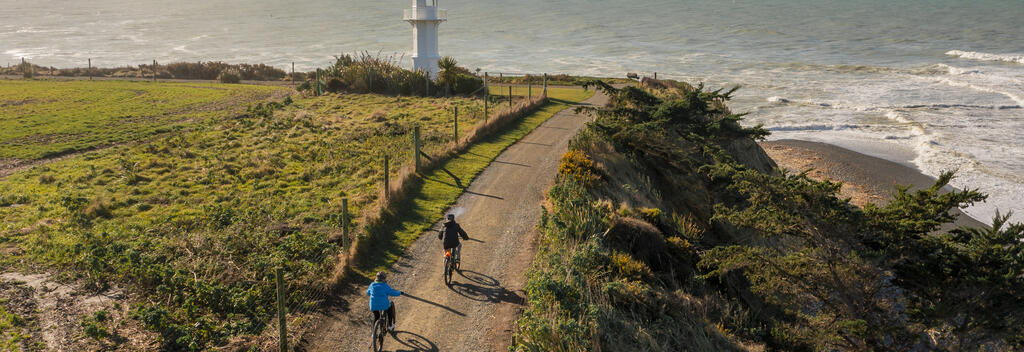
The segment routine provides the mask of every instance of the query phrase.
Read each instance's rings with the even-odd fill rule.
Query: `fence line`
[[[325,253],[314,260],[336,259],[335,277],[329,281],[310,289],[310,283],[294,277],[290,280],[287,272],[282,271],[281,275],[286,281],[281,290],[283,306],[279,304],[278,313],[287,319],[277,318],[277,329],[266,329],[265,337],[278,342],[279,348],[291,348],[285,344],[289,341],[299,342],[308,328],[316,324],[312,320],[301,318],[320,311],[322,303],[327,301],[337,284],[341,282],[349,264],[358,260],[359,249],[378,239],[371,236],[375,234],[373,227],[381,224],[382,212],[409,196],[408,189],[421,174],[438,167],[463,151],[475,142],[500,130],[512,122],[527,115],[547,102],[545,93],[534,98],[531,93],[527,99],[488,117],[485,107],[485,116],[473,127],[460,134],[460,110],[456,107],[451,110],[453,125],[449,144],[431,157],[423,151],[423,136],[419,126],[414,127],[408,146],[412,155],[405,166],[400,166],[397,176],[390,172],[395,167],[386,152],[381,155],[381,162],[383,166],[382,195],[375,204],[367,204],[362,211],[362,215],[358,221],[353,222],[346,198],[342,199],[342,213],[340,225],[342,229],[340,254]],[[486,91],[482,99],[486,107],[495,97]],[[349,230],[355,223],[361,230],[357,233]],[[484,73],[484,88],[488,87],[488,73]],[[269,331],[275,331],[277,336],[266,336]]]

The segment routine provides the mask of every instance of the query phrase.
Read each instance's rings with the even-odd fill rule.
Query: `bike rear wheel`
[[[383,345],[387,330],[387,322],[386,313],[382,312],[380,318],[376,319],[373,330],[372,337],[372,351],[379,352],[383,350]]]
[[[453,267],[454,265],[453,260],[449,258],[445,258],[444,274],[443,272],[444,280],[446,285],[451,285]]]

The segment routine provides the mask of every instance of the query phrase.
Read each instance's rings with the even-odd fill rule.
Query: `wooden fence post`
[[[91,62],[91,58],[89,58],[88,61],[88,72],[89,80],[91,80],[93,79]]]
[[[349,234],[349,221],[348,202],[348,198],[342,198],[342,248],[346,248],[348,242]]]
[[[508,88],[509,88],[508,92],[509,102],[509,107],[511,111],[511,109],[513,104],[512,89],[512,85],[510,84]]]
[[[153,65],[152,69],[153,73],[153,82],[156,82],[157,80],[157,61],[155,60],[153,60]]]
[[[486,123],[488,119],[488,104],[490,96],[488,80],[488,74],[486,71],[484,74],[484,91],[485,95],[484,102],[484,119]]]
[[[453,130],[454,140],[457,145],[458,143],[458,107],[454,107],[454,126]]]
[[[292,62],[291,69],[291,81],[294,86],[295,83],[295,64],[296,63]]]
[[[384,190],[384,198],[387,202],[390,198],[390,191],[389,168],[389,157],[386,153],[383,156],[383,166],[384,174],[383,178]]]
[[[287,352],[287,334],[286,321],[285,290],[282,277],[283,273],[283,269],[279,266],[276,270],[276,277],[275,277],[277,292],[277,296],[279,328],[279,336],[280,341],[279,348],[280,352]]]
[[[420,141],[420,126],[416,126],[414,129],[413,138],[414,167],[414,171],[418,173],[421,167],[421,163],[420,148],[421,150]]]
[[[545,72],[544,74],[543,87],[543,95],[546,99],[547,96],[548,84],[547,82],[548,76]]]

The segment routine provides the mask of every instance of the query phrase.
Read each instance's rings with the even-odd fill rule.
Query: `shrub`
[[[479,92],[483,83],[467,69],[456,66],[455,60],[449,57],[441,60],[442,71],[437,82],[432,81],[423,71],[410,71],[399,66],[399,60],[392,56],[371,55],[364,52],[356,56],[348,55],[337,56],[334,65],[320,71],[321,82],[329,92],[371,93],[391,95],[440,95],[439,87],[444,87],[447,93],[454,93],[460,95],[467,95]],[[301,91],[309,90],[314,87],[312,83],[308,84],[304,83],[297,88]]]
[[[326,91],[333,93],[338,93],[343,91],[347,88],[344,82],[337,78],[332,78],[327,82],[326,87]]]
[[[237,84],[241,82],[241,75],[237,70],[233,69],[228,69],[221,72],[217,78],[221,83]]]
[[[23,76],[23,78],[30,79],[33,77],[34,69],[33,65],[30,64],[26,62],[23,62],[23,63],[19,65]]]
[[[452,88],[453,94],[460,95],[473,95],[476,93],[482,93],[486,94],[486,92],[482,92],[483,84],[482,80],[478,77],[467,74],[458,74],[455,78]]]
[[[80,324],[86,336],[95,340],[100,341],[111,336],[111,334],[108,330],[105,323],[109,320],[109,313],[105,310],[96,311],[92,316],[87,317],[80,322]]]
[[[39,176],[39,183],[42,184],[51,184],[55,182],[55,178],[53,175],[49,174],[44,174]]]
[[[600,178],[592,160],[583,152],[576,150],[571,150],[562,156],[559,166],[559,175],[572,178],[582,185],[591,186],[595,184]]]
[[[106,201],[99,197],[97,197],[84,209],[83,214],[86,218],[90,219],[103,218],[110,218],[112,215],[110,208],[110,206]]]

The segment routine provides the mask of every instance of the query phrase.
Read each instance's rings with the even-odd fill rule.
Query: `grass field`
[[[585,90],[579,87],[553,87],[549,86],[548,91],[548,98],[556,103],[568,103],[577,102],[585,100],[594,94],[594,92]],[[489,87],[490,94],[501,97],[505,97],[509,94],[508,86],[503,86],[493,85]],[[512,92],[513,96],[526,96],[530,93],[531,87],[517,85],[512,87]],[[532,93],[534,98],[540,97],[543,91],[543,86],[533,86]]]
[[[382,195],[382,156],[390,156],[392,176],[411,161],[411,132],[419,125],[426,154],[445,151],[452,141],[452,108],[460,107],[460,129],[466,131],[482,119],[482,101],[462,98],[418,98],[371,95],[333,95],[311,98],[294,97],[280,103],[245,107],[257,94],[270,94],[274,88],[214,85],[210,88],[186,84],[115,82],[34,82],[0,83],[9,94],[3,101],[27,101],[19,106],[4,106],[5,118],[10,111],[36,111],[37,133],[45,135],[62,128],[84,136],[70,140],[76,150],[110,143],[110,138],[141,141],[83,153],[74,157],[29,168],[0,180],[0,266],[22,271],[54,270],[60,279],[84,283],[86,287],[100,291],[114,284],[127,288],[140,304],[131,309],[138,322],[161,335],[165,349],[192,349],[219,344],[231,336],[261,333],[274,310],[273,269],[282,266],[287,273],[293,307],[316,305],[307,293],[318,292],[333,268],[341,222],[341,198],[349,199],[349,212],[357,216]],[[459,156],[444,166],[468,182],[506,147],[567,105],[565,101],[586,99],[592,92],[562,88],[549,90],[553,103],[469,150],[485,158]],[[429,184],[415,190],[411,201],[420,206],[411,223],[402,223],[384,260],[389,261],[463,191]],[[103,117],[121,114],[146,115],[130,108],[139,105],[165,105],[164,124],[143,121],[111,127],[137,134],[119,136],[103,127],[115,123]],[[24,158],[45,157],[50,144],[5,145],[4,153]],[[151,100],[113,99],[95,102],[99,90],[123,98],[125,90],[140,91]],[[41,94],[58,94],[61,99],[46,103],[31,94],[15,95],[14,83]],[[164,125],[182,125],[186,119],[188,128],[169,129],[174,133],[159,134]],[[64,126],[57,118],[66,112],[77,127]],[[72,111],[76,100],[84,103],[90,113]],[[175,94],[186,96],[190,104],[176,102]],[[86,138],[93,133],[107,137]]]
[[[245,102],[266,98],[277,92],[285,92],[284,88],[263,86],[187,83],[161,83],[117,81],[68,81],[0,80],[0,127],[0,158],[23,160],[37,159],[91,149],[101,146],[142,139],[157,133],[174,130],[189,122],[226,115],[245,106]]]

